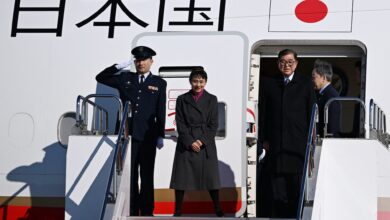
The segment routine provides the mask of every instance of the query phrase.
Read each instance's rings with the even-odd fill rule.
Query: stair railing
[[[90,104],[94,109],[94,113],[98,113],[97,117],[99,121],[103,121],[103,116],[108,122],[108,111],[104,108],[94,102],[90,100],[88,100],[84,97],[80,95],[77,97],[76,108],[76,127],[79,127],[81,134],[88,135],[86,134],[91,134],[97,131],[103,133],[107,131],[107,124],[109,123],[106,123],[104,129],[103,127],[103,123],[99,123],[101,124],[97,130],[96,125],[95,118],[92,119],[92,126],[91,131],[88,131],[88,111],[87,104]],[[82,106],[80,111],[80,103],[82,99]]]
[[[108,202],[115,202],[117,194],[117,174],[116,169],[117,163],[116,163],[118,156],[120,146],[124,146],[127,145],[128,138],[127,136],[126,127],[127,119],[131,113],[131,108],[130,103],[128,100],[125,104],[121,117],[119,131],[116,142],[114,150],[113,161],[110,170],[110,172],[108,180],[107,187],[105,190],[106,198],[100,217],[101,220],[105,217],[104,216],[106,208]],[[113,192],[111,196],[111,201],[108,201],[108,200],[110,193],[111,184],[114,184],[113,188]],[[123,147],[121,152],[125,151]]]
[[[326,103],[324,107],[324,132],[323,137],[327,137],[332,134],[327,132],[327,130],[329,119],[329,105],[335,101],[348,101],[355,102],[359,103],[362,108],[364,109],[364,114],[363,114],[365,117],[366,108],[365,110],[365,105],[364,101],[356,97],[336,97],[329,99]],[[363,128],[364,130],[364,126],[363,124]],[[363,133],[365,134],[365,130]]]
[[[303,168],[303,172],[300,189],[300,193],[297,210],[297,214],[296,219],[299,220],[302,218],[303,210],[304,205],[305,201],[308,201],[307,194],[308,196],[307,189],[307,182],[308,178],[312,176],[312,172],[314,168],[314,159],[315,147],[317,143],[318,142],[317,137],[316,125],[318,121],[318,108],[317,104],[313,104],[310,120],[309,132],[308,134],[306,148],[304,164]]]
[[[108,111],[101,106],[90,100],[92,98],[104,98],[113,99],[117,101],[119,105],[119,115],[122,115],[123,107],[122,102],[118,96],[110,94],[91,94],[85,97],[80,95],[77,97],[76,108],[76,124],[80,129],[82,134],[90,134],[88,133],[97,134],[107,134],[108,122]],[[97,123],[95,117],[93,118],[92,123],[92,128],[90,133],[88,130],[88,112],[87,103],[93,106],[94,113],[97,118],[99,122],[99,128],[95,128]],[[80,103],[82,99],[81,110],[80,109]],[[103,127],[104,124],[104,129]]]
[[[369,110],[370,108],[369,118],[369,122],[370,138],[378,139],[378,140],[388,148],[389,148],[390,140],[390,135],[387,133],[386,128],[386,116],[383,110],[375,103],[373,99],[370,100],[370,105]]]

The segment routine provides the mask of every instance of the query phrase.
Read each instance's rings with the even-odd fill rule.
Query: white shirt
[[[141,83],[141,76],[143,75],[144,77],[144,83],[146,79],[149,75],[151,73],[149,72],[148,72],[144,74],[139,74],[138,73],[139,83]]]
[[[326,87],[330,85],[330,82],[328,82],[324,87],[320,89],[319,94],[322,94]]]
[[[294,72],[288,77],[284,77],[284,81],[285,83],[288,78],[290,83],[291,82],[293,78],[294,74]]]

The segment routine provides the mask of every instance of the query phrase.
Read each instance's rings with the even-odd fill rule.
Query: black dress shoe
[[[181,211],[175,211],[173,216],[176,217],[178,217],[182,215]]]
[[[153,213],[147,212],[143,212],[145,213],[141,213],[141,216],[153,216]]]
[[[225,216],[223,212],[221,211],[223,210],[219,210],[217,211],[216,212],[216,216],[219,217],[224,217]]]
[[[139,216],[139,212],[134,211],[130,211],[130,216]]]

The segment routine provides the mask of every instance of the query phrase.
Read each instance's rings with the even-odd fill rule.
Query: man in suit
[[[116,64],[107,68],[96,76],[96,80],[99,82],[117,89],[123,102],[127,101],[131,102],[131,116],[128,120],[128,129],[129,133],[132,137],[131,146],[131,180],[130,211],[132,216],[152,216],[154,208],[154,168],[156,152],[156,146],[160,148],[163,146],[163,140],[165,128],[166,81],[150,72],[153,61],[152,57],[157,53],[150,48],[145,46],[139,46],[134,48],[131,52],[134,57],[134,62],[136,69],[136,73],[130,72],[123,69],[130,65],[132,61],[127,61],[121,64]],[[139,189],[138,180],[139,173],[141,180],[141,184]]]
[[[297,54],[294,50],[286,49],[279,52],[277,64],[280,74],[276,78],[266,79],[262,79],[260,99],[260,125],[259,146],[262,146],[267,152],[266,156],[269,169],[271,193],[271,209],[270,213],[271,217],[282,218],[295,218],[297,213],[300,187],[302,177],[304,160],[312,107],[315,102],[315,95],[312,82],[309,77],[306,77],[295,71],[298,64]]]
[[[320,60],[315,60],[314,67],[312,73],[312,78],[317,94],[319,113],[318,133],[322,138],[324,135],[324,108],[329,99],[340,96],[331,84],[333,74],[332,65],[326,61]],[[334,137],[340,137],[340,107],[338,101],[335,101],[330,104],[328,113],[328,117],[327,134],[328,134]]]

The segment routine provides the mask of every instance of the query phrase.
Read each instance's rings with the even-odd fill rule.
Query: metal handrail
[[[328,116],[329,111],[329,107],[332,102],[337,101],[353,101],[359,103],[362,108],[363,106],[364,111],[364,115],[365,115],[366,109],[365,110],[365,105],[364,101],[358,98],[354,97],[333,97],[335,98],[330,98],[326,103],[324,107],[324,137],[327,137],[328,133],[327,132],[328,122],[329,114]],[[364,126],[363,127],[364,129]]]
[[[114,150],[113,161],[112,166],[111,164],[110,172],[107,184],[107,187],[105,191],[106,199],[111,187],[112,179],[114,183],[115,184],[113,188],[114,189],[113,196],[113,201],[115,201],[117,195],[116,176],[114,173],[116,169],[116,160],[118,156],[118,152],[120,144],[125,142],[126,137],[127,139],[125,130],[126,126],[126,122],[128,117],[128,114],[131,113],[130,107],[131,109],[130,103],[128,100],[125,104],[121,117],[119,131],[117,139]],[[105,201],[101,214],[100,218],[101,220],[103,219],[107,203],[107,201]]]
[[[105,115],[106,120],[104,132],[107,131],[108,121],[108,111],[104,108],[102,106],[98,105],[94,102],[91,101],[80,95],[77,97],[76,106],[76,126],[80,127],[81,132],[83,133],[87,133],[88,119],[88,114],[86,106],[87,103],[93,106],[94,108],[94,112],[98,111],[99,113],[98,117],[100,121],[101,121],[99,131],[103,131],[102,123],[103,115],[102,115],[104,111]],[[95,119],[93,119],[93,129],[94,127],[95,129],[96,125]],[[81,115],[80,112],[80,101],[83,100],[81,110]]]
[[[386,116],[383,110],[375,103],[373,99],[371,99],[370,102],[370,111],[369,115],[370,121],[369,119],[370,138],[375,138],[377,139],[387,147],[389,147],[390,141],[390,136],[387,132],[386,127]]]
[[[314,168],[313,164],[310,163],[313,162],[312,158],[314,155],[317,135],[316,134],[316,124],[318,121],[318,106],[317,104],[313,104],[310,120],[309,134],[308,135],[304,163],[303,172],[300,190],[300,195],[298,203],[298,207],[296,219],[299,220],[302,218],[302,213],[303,211],[304,201],[308,200],[303,197],[308,194],[306,192],[305,194],[307,182],[308,177],[311,177],[312,173],[312,169]],[[311,165],[313,166],[308,166]]]
[[[90,94],[85,97],[86,100],[89,100],[91,98],[102,98],[113,99],[117,101],[119,105],[119,115],[122,115],[123,107],[122,101],[121,100],[118,96],[110,94]],[[86,113],[85,117],[87,118],[87,113],[85,105],[82,106],[84,106],[84,110]],[[106,118],[106,127],[108,124],[108,118]],[[97,123],[94,121],[93,121],[93,122]],[[83,103],[84,105],[84,100]],[[101,122],[102,124],[102,121]]]
[[[99,131],[104,131],[101,133],[103,133],[107,132],[108,122],[108,111],[94,102],[93,102],[89,99],[94,98],[108,98],[113,99],[117,101],[119,105],[119,115],[122,115],[123,107],[122,101],[121,100],[118,96],[110,94],[91,94],[85,97],[84,97],[80,95],[77,97],[76,110],[76,126],[80,127],[82,132],[86,132],[86,131],[88,124],[88,111],[86,105],[87,103],[92,105],[94,108],[94,113],[98,112],[98,116],[100,128]],[[95,117],[92,122],[93,127],[95,128],[96,126],[96,122]],[[103,123],[103,111],[105,114],[105,123]],[[82,102],[81,109],[81,115],[80,112],[80,101],[83,100]],[[105,129],[102,128],[103,124],[105,125]]]
[[[369,128],[377,131],[381,133],[385,133],[386,131],[386,116],[385,114],[379,106],[375,103],[373,99],[371,99],[370,102],[370,119]]]
[[[373,99],[370,99],[369,110],[370,108],[369,121],[369,126],[370,132],[373,128],[374,130],[374,121],[376,120],[375,116],[375,112],[377,108],[376,104]]]

